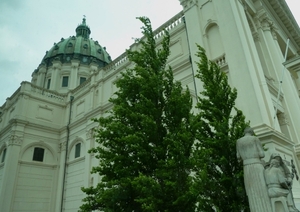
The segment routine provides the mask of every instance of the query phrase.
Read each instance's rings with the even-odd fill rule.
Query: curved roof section
[[[107,53],[106,48],[101,46],[98,42],[93,40],[89,38],[91,32],[90,28],[86,24],[86,19],[84,18],[81,24],[77,26],[76,31],[76,36],[71,36],[66,39],[62,38],[58,43],[54,43],[54,46],[48,51],[46,53],[41,63],[49,65],[54,60],[59,60],[63,63],[69,62],[73,59],[79,59],[81,62],[89,64],[92,62],[96,62],[99,66],[104,66],[111,62],[111,56]]]

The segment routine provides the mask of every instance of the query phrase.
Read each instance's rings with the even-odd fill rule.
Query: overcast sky
[[[83,15],[86,15],[87,24],[91,30],[91,38],[98,41],[101,46],[105,46],[112,59],[114,59],[123,53],[133,42],[133,38],[138,38],[141,36],[140,29],[142,23],[134,18],[140,16],[149,16],[154,30],[182,10],[179,0],[0,0],[0,107],[5,102],[6,98],[12,95],[15,90],[19,87],[22,81],[31,81],[31,74],[39,65],[46,51],[50,49],[55,42],[59,42],[61,38],[67,38],[75,34],[75,29],[82,21]],[[299,0],[287,0],[288,3],[298,23],[300,23],[300,18],[299,7],[300,5]]]

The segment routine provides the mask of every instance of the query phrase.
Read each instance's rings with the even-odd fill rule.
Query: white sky
[[[75,29],[82,21],[83,15],[86,15],[87,23],[91,30],[91,37],[99,42],[100,46],[104,46],[113,59],[114,59],[123,53],[133,42],[133,38],[137,38],[141,37],[140,28],[143,24],[135,18],[139,16],[146,16],[151,19],[153,30],[157,28],[183,9],[178,0],[39,0],[0,0],[0,106],[5,102],[6,98],[12,95],[15,90],[19,87],[22,81],[31,81],[31,73],[37,68],[45,54],[45,52],[51,48],[55,42],[59,42],[62,37],[67,38],[75,34]],[[300,13],[296,11],[300,4],[299,0],[286,0],[290,7],[298,23],[300,23]]]

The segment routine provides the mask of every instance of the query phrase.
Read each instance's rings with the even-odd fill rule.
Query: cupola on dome
[[[107,65],[107,64],[111,62],[111,56],[107,53],[106,48],[101,46],[98,42],[90,38],[91,31],[89,27],[86,23],[86,19],[84,16],[82,23],[77,26],[75,32],[76,30],[76,36],[71,36],[65,39],[63,37],[58,43],[54,43],[53,47],[48,51],[46,53],[40,65],[45,65],[47,66],[52,65],[53,60],[58,61],[62,63],[70,63],[73,59],[79,60],[81,64],[86,64],[88,65],[92,63],[96,63],[99,67],[103,67]]]

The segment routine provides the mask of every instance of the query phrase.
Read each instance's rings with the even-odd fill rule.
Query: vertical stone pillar
[[[5,211],[9,212],[12,208],[14,200],[15,190],[15,184],[17,183],[18,173],[19,164],[18,163],[20,153],[20,149],[22,142],[22,138],[18,136],[12,134],[9,138],[7,147],[6,158],[5,158],[3,175],[2,184],[2,188],[0,192],[0,210],[4,212]]]
[[[74,89],[77,85],[78,75],[78,71],[80,63],[78,60],[72,60],[71,63],[72,68],[71,69],[69,83],[70,83],[69,86],[70,89]]]
[[[53,90],[58,90],[58,88],[62,85],[60,84],[59,83],[59,75],[58,71],[60,71],[56,68],[52,67],[52,73],[51,80],[50,89]]]
[[[60,155],[59,168],[58,173],[57,190],[56,199],[55,212],[61,212],[61,205],[63,204],[62,199],[64,191],[62,190],[65,190],[64,185],[65,182],[64,181],[65,163],[66,151],[66,142],[62,142],[64,143],[60,143],[59,151]]]
[[[38,74],[37,78],[37,82],[36,85],[42,87],[44,87],[45,78],[45,74],[46,72],[45,68],[40,68],[37,74]]]
[[[291,126],[296,126],[296,127],[300,126],[300,121],[298,117],[300,117],[300,110],[299,112],[300,105],[300,101],[298,97],[298,92],[293,83],[294,83],[290,73],[283,65],[284,59],[284,52],[282,52],[278,43],[276,29],[272,21],[265,12],[261,12],[258,16],[259,23],[258,24],[260,32],[262,36],[263,42],[265,42],[266,47],[269,51],[269,60],[271,61],[272,65],[273,76],[275,76],[275,82],[274,86],[278,89],[278,92],[283,92],[284,96],[283,100],[281,101],[285,107],[284,116],[289,118],[292,124],[289,126],[285,125],[286,130],[284,131],[291,133],[286,136],[294,141],[299,141],[300,137],[299,129],[293,127],[293,130],[290,130]],[[276,112],[273,109],[273,118]],[[281,122],[277,119],[272,121]],[[294,115],[290,117],[289,113]]]
[[[91,154],[87,153],[87,151],[94,147],[93,142],[94,142],[93,135],[93,129],[90,129],[86,131],[86,139],[85,146],[86,150],[85,160],[85,169],[84,174],[85,172],[84,183],[84,187],[88,187],[92,186],[92,181],[93,181],[91,177],[91,173],[90,173],[92,169],[92,158]]]

